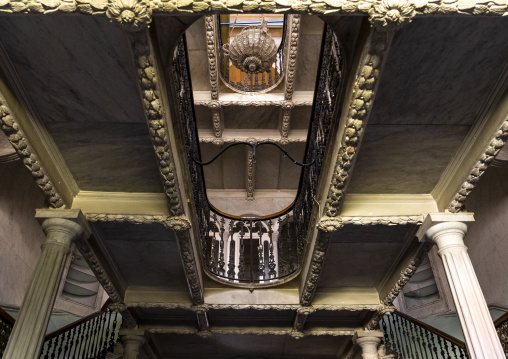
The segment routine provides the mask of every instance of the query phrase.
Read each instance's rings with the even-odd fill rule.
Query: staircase
[[[97,295],[100,285],[89,266],[79,251],[75,248],[71,263],[69,267],[62,292],[62,295],[76,302],[86,305],[93,308],[95,305]]]

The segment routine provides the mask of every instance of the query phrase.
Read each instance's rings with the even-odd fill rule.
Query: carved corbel
[[[132,329],[137,327],[137,324],[134,318],[129,311],[127,307],[124,303],[118,302],[109,305],[108,307],[111,311],[112,310],[121,314],[122,318],[123,327],[126,328]]]
[[[296,339],[300,339],[304,337],[305,335],[302,331],[294,330],[292,330],[289,334],[292,338]]]
[[[152,13],[149,1],[145,0],[137,1],[139,0],[113,0],[109,2],[106,14],[110,21],[127,31],[132,32],[141,31],[148,27],[152,19]]]
[[[407,0],[380,0],[371,7],[369,11],[369,19],[372,25],[377,29],[381,31],[395,31],[411,22],[416,13],[414,3]]]
[[[198,334],[202,332],[203,332],[203,336],[207,336],[206,332],[211,334],[209,330],[209,323],[207,313],[209,309],[206,305],[195,305],[197,306],[192,306],[190,309],[196,313],[199,331]]]
[[[296,310],[296,314],[294,323],[293,328],[293,330],[297,331],[302,332],[305,324],[305,322],[308,316],[316,311],[316,309],[311,306],[309,307],[301,307]]]
[[[365,327],[365,330],[373,330],[378,329],[380,320],[381,320],[383,316],[387,315],[391,315],[396,309],[393,305],[383,305],[383,304],[378,307],[377,312],[367,324]]]

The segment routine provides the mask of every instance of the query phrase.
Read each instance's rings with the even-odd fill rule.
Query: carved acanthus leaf
[[[491,140],[487,148],[480,158],[475,164],[470,173],[463,184],[462,184],[457,193],[453,198],[447,209],[449,212],[456,213],[460,212],[463,208],[467,197],[475,187],[479,181],[480,178],[494,159],[496,155],[500,152],[508,138],[508,119],[504,121]]]
[[[333,175],[325,208],[326,215],[330,217],[335,217],[339,215],[339,209],[344,199],[346,184],[349,179],[352,166],[357,155],[359,147],[373,103],[375,92],[379,83],[381,68],[388,49],[393,38],[393,32],[383,32],[372,29],[364,48],[361,59],[361,63],[358,70],[352,96],[349,101],[349,108],[346,120],[346,126],[336,158]]]
[[[167,228],[177,232],[188,230],[191,226],[190,222],[186,216],[163,216],[139,215],[107,214],[87,213],[86,217],[89,222],[116,222],[118,223],[127,222],[135,224],[150,224],[157,223],[161,224]]]
[[[54,208],[59,208],[63,206],[64,202],[54,185],[46,173],[45,169],[41,164],[38,157],[33,150],[19,125],[16,121],[9,107],[3,101],[0,96],[0,126],[12,145],[16,150],[18,155],[22,159],[25,166],[29,170],[37,185],[42,191],[50,206]]]
[[[148,27],[151,22],[152,17],[152,13],[150,8],[150,4],[148,0],[110,0],[106,13],[111,22],[119,26],[123,29],[131,32],[143,30]]]

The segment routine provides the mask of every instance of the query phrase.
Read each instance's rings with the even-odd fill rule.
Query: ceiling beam
[[[44,126],[35,109],[26,90],[19,77],[3,45],[0,42],[0,124],[9,141],[15,149],[37,184],[44,194],[50,207],[58,208],[65,205],[70,206],[79,189],[56,145]]]
[[[466,199],[494,159],[503,147],[508,137],[508,65],[507,65],[482,107],[476,120],[455,155],[446,168],[432,192],[438,206],[439,211],[447,210],[453,213],[461,211],[464,207]]]
[[[208,59],[209,77],[211,93],[210,92],[211,97],[212,123],[216,140],[221,138],[224,125],[221,115],[221,104],[219,101],[219,83],[218,64],[219,60],[218,51],[219,51],[217,42],[216,44],[217,35],[216,22],[217,19],[215,15],[209,15],[205,17],[206,42]]]
[[[335,135],[330,137],[325,164],[330,164],[328,173],[324,170],[319,181],[318,196],[319,206],[315,206],[308,236],[310,244],[308,248],[308,257],[302,267],[302,280],[300,294],[300,303],[305,306],[311,305],[317,288],[325,257],[332,233],[342,227],[342,223],[324,223],[319,221],[322,207],[327,217],[333,217],[338,216],[343,203],[346,186],[351,175],[352,167],[358,153],[361,141],[374,100],[374,97],[395,31],[384,32],[370,27],[367,31],[368,25],[364,24],[364,30],[363,44],[359,49],[354,69],[350,75],[345,95],[346,100],[343,107],[339,129]],[[325,188],[329,188],[328,196],[320,195],[327,192]]]

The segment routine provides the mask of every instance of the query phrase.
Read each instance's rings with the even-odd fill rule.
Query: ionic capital
[[[72,241],[81,238],[87,238],[91,235],[91,230],[85,217],[81,211],[76,209],[57,210],[47,209],[37,209],[35,217],[39,222],[47,238],[45,245],[52,244],[59,245],[65,247],[70,247]]]

